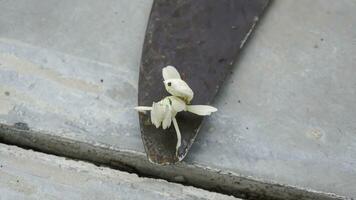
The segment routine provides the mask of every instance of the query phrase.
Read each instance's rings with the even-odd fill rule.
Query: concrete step
[[[132,108],[136,105],[139,64],[145,29],[152,1],[148,0],[119,1],[113,0],[96,1],[90,0],[68,1],[13,0],[0,2],[0,124],[0,141],[27,146],[49,152],[116,166],[140,173],[221,191],[244,197],[254,196],[290,199],[301,198],[328,199],[343,198],[333,194],[356,197],[356,136],[355,71],[356,35],[354,11],[356,7],[355,1],[346,0],[338,1],[328,0],[302,1],[280,0],[273,1],[244,50],[233,72],[226,82],[214,104],[220,110],[207,120],[186,160],[178,165],[163,167],[150,164],[146,159],[141,141],[137,114]]]
[[[232,200],[237,198],[187,186],[168,182],[164,180],[139,177],[135,174],[131,174],[105,167],[99,167],[86,162],[71,160],[65,158],[32,151],[8,145],[0,144],[0,200],[11,200],[34,199],[38,200],[59,199],[80,199],[95,200],[99,199],[152,200],[162,199],[177,200],[189,199],[226,200]]]

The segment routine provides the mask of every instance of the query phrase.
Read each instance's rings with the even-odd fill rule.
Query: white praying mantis
[[[205,116],[217,111],[217,108],[207,105],[188,105],[193,98],[194,94],[192,90],[186,82],[182,80],[180,74],[174,66],[168,66],[162,69],[162,74],[164,79],[164,83],[165,89],[173,96],[168,96],[164,98],[158,102],[153,102],[152,107],[144,106],[139,106],[134,108],[138,111],[141,112],[151,111],[151,115],[150,115],[152,124],[157,128],[158,128],[162,125],[163,130],[164,129],[170,128],[172,121],[177,135],[176,153],[181,145],[181,135],[177,121],[175,117],[178,112],[187,111],[198,115]]]

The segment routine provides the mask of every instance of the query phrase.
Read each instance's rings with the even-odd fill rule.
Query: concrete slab
[[[143,0],[127,1],[63,1],[0,1],[0,123],[2,123],[0,137],[2,141],[25,145],[50,152],[130,168],[139,172],[231,193],[238,196],[257,194],[261,197],[298,198],[340,198],[331,194],[315,192],[314,190],[355,197],[356,179],[356,103],[356,58],[356,20],[354,13],[356,2],[350,0],[334,1],[330,0],[274,1],[253,35],[253,40],[249,41],[235,68],[215,102],[220,111],[207,120],[188,158],[181,165],[164,167],[150,165],[145,158],[139,132],[137,115],[131,108],[136,105],[138,69],[145,27],[152,1]]]
[[[136,175],[104,167],[99,167],[92,164],[80,161],[69,160],[65,158],[22,149],[17,147],[0,144],[0,200],[43,199],[43,200],[52,199],[86,199],[90,200],[103,199],[112,199],[139,200],[143,199],[152,200],[160,199],[181,200],[186,199],[229,200],[238,199],[233,197],[203,190],[189,186],[185,186],[158,179],[143,178]]]

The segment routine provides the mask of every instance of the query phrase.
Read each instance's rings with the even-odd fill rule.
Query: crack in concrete
[[[141,177],[160,178],[168,181],[196,187],[237,197],[247,199],[344,199],[348,198],[329,193],[321,192],[303,188],[280,184],[243,175],[211,168],[195,164],[189,164],[184,162],[174,165],[164,166],[154,165],[148,161],[145,154],[127,150],[121,150],[107,145],[94,142],[85,142],[75,141],[68,138],[60,137],[48,134],[43,134],[29,130],[22,130],[12,126],[0,124],[0,142],[55,155],[91,162],[98,165],[105,165],[112,168],[136,174]]]

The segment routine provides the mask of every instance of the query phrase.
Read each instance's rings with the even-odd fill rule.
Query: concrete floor
[[[183,200],[187,199],[192,200],[202,199],[213,200],[239,200],[233,197],[216,193],[210,192],[204,190],[172,183],[162,180],[138,177],[137,175],[119,171],[104,167],[98,167],[92,164],[79,161],[69,160],[64,158],[22,149],[17,147],[0,144],[0,200],[7,200],[37,199],[49,200],[76,199],[95,200],[99,199],[104,200],[118,199],[123,200],[155,200],[159,199],[176,200]]]
[[[356,19],[354,15],[356,0],[321,0],[281,1],[275,0],[268,9],[244,50],[230,77],[226,81],[214,104],[220,111],[207,120],[191,152],[181,167],[189,166],[210,168],[228,174],[231,178],[247,177],[265,182],[356,197],[356,116]],[[27,124],[30,130],[40,132],[41,136],[28,144],[41,148],[52,148],[40,144],[40,138],[55,136],[90,144],[105,149],[110,157],[118,151],[140,156],[134,161],[126,157],[118,158],[128,165],[135,163],[144,169],[148,164],[142,160],[143,148],[139,132],[137,115],[132,108],[136,106],[138,70],[145,28],[152,1],[143,0],[125,1],[106,0],[101,2],[93,1],[29,1],[13,0],[0,2],[0,123],[10,125],[20,122]],[[26,140],[26,136],[16,136],[0,131],[3,138],[20,143]],[[92,155],[79,149],[70,150],[58,143],[55,152],[69,151],[84,155]],[[201,177],[194,173],[196,185],[212,172],[208,170]],[[239,185],[229,182],[228,187],[241,189]],[[168,177],[164,175],[156,171],[154,175]],[[184,177],[189,180],[189,172]]]

